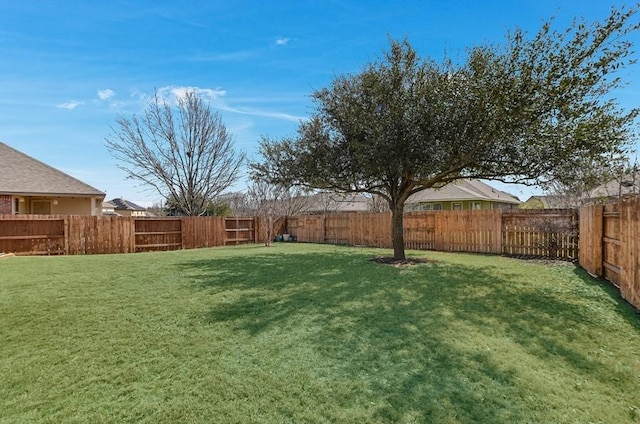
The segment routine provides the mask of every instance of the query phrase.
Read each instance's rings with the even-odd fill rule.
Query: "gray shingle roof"
[[[317,193],[308,197],[307,207],[305,209],[306,213],[342,212],[361,212],[369,210],[369,200],[361,194],[353,193],[330,193],[324,192],[322,193]]]
[[[480,200],[490,201],[504,203],[517,204],[521,203],[517,197],[509,193],[494,188],[479,180],[473,179],[462,179],[449,184],[439,189],[427,189],[410,196],[406,204],[425,202]]]
[[[103,192],[69,175],[31,157],[5,144],[0,141],[0,193],[7,194],[40,195],[85,196],[105,196]]]
[[[108,201],[108,203],[110,203],[115,206],[114,207],[115,210],[128,210],[143,211],[146,209],[145,208],[134,203],[130,201],[120,198],[115,198]]]
[[[640,173],[630,173],[601,185],[594,189],[590,194],[590,198],[594,199],[603,198],[615,198],[627,195],[640,193]]]

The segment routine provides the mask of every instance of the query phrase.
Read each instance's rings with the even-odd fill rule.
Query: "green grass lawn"
[[[390,252],[370,249],[282,243],[270,248],[252,246],[141,254],[53,257],[14,257],[0,260],[0,423],[51,422],[246,423],[640,423],[640,318],[609,286],[592,279],[571,265],[547,265],[500,257],[411,251],[434,261],[413,267],[392,267],[371,262],[372,257]]]

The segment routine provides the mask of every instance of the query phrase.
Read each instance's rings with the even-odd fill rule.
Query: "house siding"
[[[454,210],[454,204],[462,204],[462,210],[471,210],[474,203],[480,203],[480,210],[502,209],[502,208],[506,209],[517,208],[517,205],[514,205],[507,203],[479,200],[473,200],[469,201],[465,200],[466,201],[440,201],[426,202],[414,203],[407,205],[406,210],[409,211],[415,211],[426,210],[421,206],[426,205],[432,205],[437,204],[441,205],[441,210]]]
[[[494,202],[483,200],[468,200],[450,201],[446,201],[438,202],[439,201],[414,203],[409,204],[404,208],[408,212],[426,210],[434,210],[432,205],[440,205],[442,211],[450,211],[454,210],[454,204],[462,204],[462,210],[468,211],[472,209],[474,203],[480,203],[480,210],[501,209],[513,209],[518,207],[518,205],[514,205],[510,203]],[[431,209],[425,209],[424,205],[431,205]]]
[[[51,210],[52,214],[61,215],[94,215],[92,208],[93,198],[57,198],[57,204],[52,204]],[[101,208],[100,213],[101,215]]]
[[[61,197],[39,196],[8,196],[0,195],[0,214],[10,214],[14,213],[21,214],[40,214],[63,215],[102,215],[101,199],[92,197]],[[16,202],[17,210],[12,209],[12,202]],[[97,206],[93,206],[95,202],[99,202]]]

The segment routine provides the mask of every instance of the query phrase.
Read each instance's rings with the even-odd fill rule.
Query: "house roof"
[[[441,188],[433,189],[425,189],[409,197],[407,204],[428,202],[457,201],[482,200],[502,203],[517,204],[521,203],[517,197],[507,192],[496,189],[485,183],[476,179],[460,179]]]
[[[539,205],[547,209],[561,208],[565,208],[575,206],[570,204],[566,196],[556,195],[534,195],[529,197],[524,203],[523,207],[530,206],[534,206]]]
[[[632,173],[617,179],[614,179],[602,185],[595,188],[590,194],[590,198],[594,199],[603,198],[613,198],[627,195],[640,193],[640,173]]]
[[[114,210],[124,210],[141,211],[145,211],[145,208],[134,203],[121,198],[117,198],[107,201],[114,205]]]
[[[84,196],[95,196],[104,197],[105,193],[67,174],[0,142],[0,193],[9,194],[32,195]]]
[[[369,210],[369,200],[365,195],[354,193],[333,193],[323,192],[312,195],[308,197],[308,203],[306,209],[307,213],[318,212],[361,212]]]

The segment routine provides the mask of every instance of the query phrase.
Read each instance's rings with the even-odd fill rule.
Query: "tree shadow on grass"
[[[615,391],[611,376],[626,378],[620,371],[606,368],[572,343],[573,335],[589,332],[594,323],[591,313],[569,299],[512,284],[509,278],[489,266],[473,267],[449,263],[430,263],[409,268],[396,268],[373,263],[369,252],[346,250],[334,253],[294,254],[261,254],[184,262],[181,272],[212,298],[212,306],[205,318],[210,325],[226,324],[253,337],[273,333],[273,344],[302,344],[312,351],[316,362],[306,372],[320,379],[360,383],[351,385],[351,399],[335,398],[335,402],[344,408],[366,403],[375,421],[482,422],[507,423],[531,420],[544,406],[525,400],[538,393],[531,393],[517,364],[502,363],[494,352],[515,347],[535,363],[561,361],[576,374],[598,379]],[[335,419],[329,407],[325,418]],[[285,341],[278,338],[283,332],[287,333]]]

